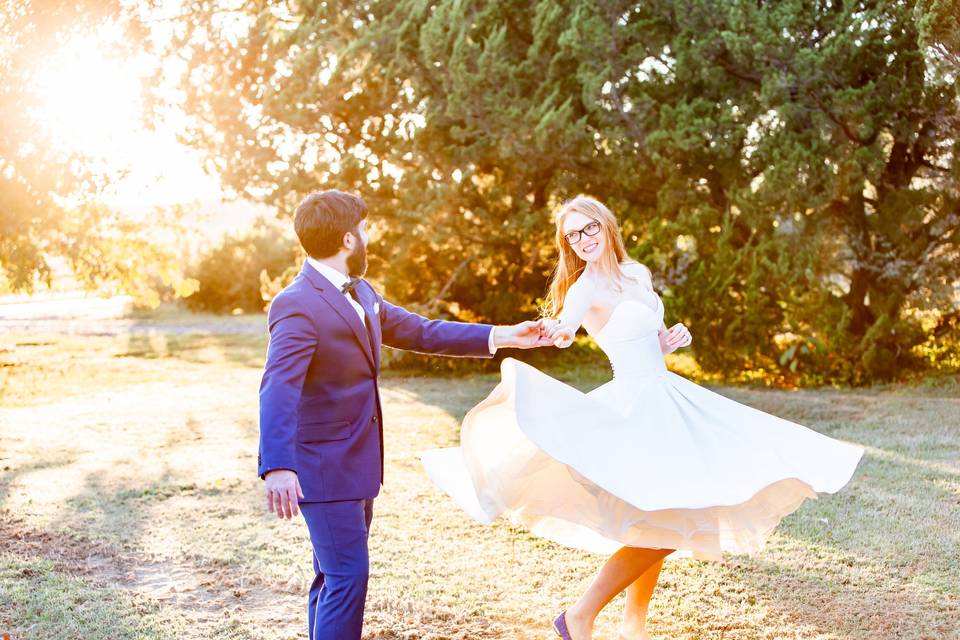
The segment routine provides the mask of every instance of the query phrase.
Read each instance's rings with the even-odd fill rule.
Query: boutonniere
[[[380,310],[380,306],[379,302],[375,301],[373,308],[375,314],[379,314]]]

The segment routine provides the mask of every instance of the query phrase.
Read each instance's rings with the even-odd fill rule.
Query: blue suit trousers
[[[360,640],[369,573],[368,537],[372,516],[373,499],[329,502],[299,503],[308,528],[313,549],[313,563],[315,576],[309,592],[308,624],[310,640]]]

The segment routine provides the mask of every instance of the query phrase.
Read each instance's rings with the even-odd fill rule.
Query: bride
[[[563,204],[556,213],[556,241],[560,258],[548,293],[544,331],[555,346],[567,348],[582,325],[612,362],[613,380],[585,394],[513,358],[503,359],[501,383],[463,418],[460,447],[423,452],[422,459],[430,478],[476,520],[487,524],[504,514],[536,534],[571,547],[611,554],[584,595],[555,619],[554,630],[565,640],[590,640],[596,615],[617,595],[626,589],[626,606],[620,633],[623,640],[645,640],[648,606],[666,556],[719,560],[723,553],[753,553],[761,549],[780,520],[819,493],[835,493],[851,479],[864,449],[829,438],[805,427],[730,400],[667,370],[662,356],[691,342],[690,332],[680,323],[666,329],[662,301],[653,289],[649,269],[628,259],[615,217],[601,202],[581,195]]]

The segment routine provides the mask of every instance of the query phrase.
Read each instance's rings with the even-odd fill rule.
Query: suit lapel
[[[346,299],[345,295],[305,261],[301,272],[318,291],[321,296],[338,314],[349,326],[372,367],[376,372],[377,363],[373,355],[370,345],[370,338],[364,325],[356,311]]]
[[[376,300],[373,288],[364,281],[362,285],[355,288],[358,293],[359,301],[365,312],[371,340],[371,348],[375,366],[379,368],[380,360],[381,336],[381,329],[378,315],[375,311],[374,305]]]

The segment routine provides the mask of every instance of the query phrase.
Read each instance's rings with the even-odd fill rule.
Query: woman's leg
[[[640,578],[651,567],[673,551],[669,549],[652,549],[624,547],[611,556],[603,566],[591,585],[578,602],[568,609],[565,618],[573,640],[591,640],[594,621],[601,610],[618,594]]]
[[[646,640],[650,637],[646,632],[645,626],[650,602],[662,568],[663,560],[661,559],[648,568],[639,578],[626,589],[626,602],[623,621],[620,631],[621,640]]]

